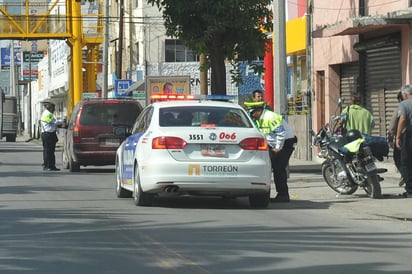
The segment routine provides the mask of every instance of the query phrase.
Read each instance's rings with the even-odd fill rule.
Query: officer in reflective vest
[[[62,126],[62,124],[57,123],[54,115],[55,107],[54,103],[46,102],[44,105],[45,109],[42,114],[40,119],[41,125],[41,129],[42,131],[41,136],[43,147],[43,170],[52,171],[59,171],[55,164],[55,149],[58,138],[56,132],[56,128]]]
[[[287,168],[289,164],[289,160],[293,152],[297,142],[296,136],[291,128],[281,115],[269,110],[264,107],[264,102],[245,102],[245,106],[249,108],[251,117],[255,122],[258,128],[266,137],[269,147],[269,153],[277,195],[275,198],[271,199],[272,202],[289,202],[290,200],[287,182],[288,175]]]

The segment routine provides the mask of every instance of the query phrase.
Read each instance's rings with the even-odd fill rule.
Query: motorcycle
[[[368,196],[375,199],[381,197],[381,189],[380,182],[384,179],[378,174],[388,171],[385,169],[378,169],[375,163],[376,158],[373,154],[370,146],[360,134],[354,138],[350,138],[347,134],[353,134],[354,131],[341,135],[335,133],[335,129],[340,116],[333,115],[330,120],[316,133],[312,130],[313,140],[313,146],[320,148],[318,157],[325,159],[322,165],[322,174],[325,181],[338,195],[348,195],[352,194],[360,187],[364,189]],[[354,151],[349,151],[346,147],[354,145],[358,148]],[[343,103],[339,99],[339,106]]]

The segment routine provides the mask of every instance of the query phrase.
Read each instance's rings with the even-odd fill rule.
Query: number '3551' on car
[[[146,206],[151,205],[154,196],[183,195],[207,195],[227,197],[248,196],[251,207],[258,208],[265,208],[269,205],[271,176],[267,142],[263,135],[258,131],[245,111],[238,104],[227,102],[197,100],[189,101],[156,102],[146,107],[138,117],[129,135],[119,147],[116,153],[116,192],[118,197],[133,197],[134,203],[139,206]]]

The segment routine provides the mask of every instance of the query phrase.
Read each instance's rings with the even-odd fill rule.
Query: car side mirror
[[[338,106],[341,107],[343,106],[343,100],[344,99],[340,98],[338,100]]]

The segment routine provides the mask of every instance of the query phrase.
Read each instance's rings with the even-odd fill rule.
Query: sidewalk
[[[382,193],[382,199],[372,199],[368,197],[363,189],[359,189],[354,193],[350,195],[340,195],[332,190],[326,183],[323,178],[321,172],[321,163],[315,161],[308,161],[290,158],[290,176],[288,182],[290,195],[292,200],[288,207],[306,207],[314,209],[329,209],[333,210],[333,214],[349,216],[351,218],[374,220],[389,220],[404,221],[406,225],[411,225],[408,221],[412,221],[412,212],[408,209],[412,207],[412,198],[403,198],[398,195],[404,192],[404,188],[399,186],[400,175],[394,165],[391,158],[380,162],[376,162],[377,168],[385,168],[389,171],[380,175],[385,179],[380,182]]]

